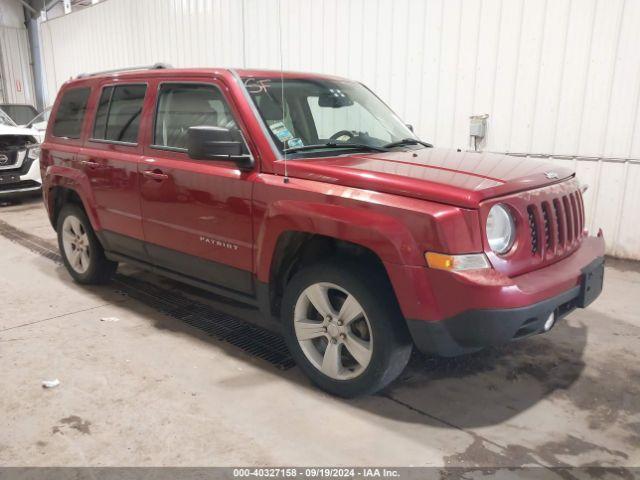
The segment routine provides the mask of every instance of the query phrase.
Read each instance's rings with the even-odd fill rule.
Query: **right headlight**
[[[511,249],[514,243],[516,231],[514,219],[507,206],[500,204],[496,204],[491,209],[488,216],[486,224],[486,232],[490,248],[497,254],[505,254]]]
[[[30,147],[27,154],[28,158],[32,159],[33,160],[38,160],[40,157],[40,147],[38,146],[34,146]]]

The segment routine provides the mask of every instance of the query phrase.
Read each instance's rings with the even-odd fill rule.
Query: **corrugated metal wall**
[[[10,103],[24,103],[35,104],[35,100],[30,61],[30,54],[27,31],[23,23],[22,5],[16,0],[3,0],[0,4],[0,101]]]
[[[280,68],[279,30],[282,25],[283,68],[331,73],[359,79],[371,87],[426,139],[439,146],[467,148],[469,115],[489,113],[488,139],[483,148],[493,151],[552,157],[552,161],[572,164],[582,181],[591,185],[585,197],[589,228],[604,228],[610,254],[640,260],[640,109],[640,0],[281,0],[281,16],[277,0],[106,0],[98,5],[43,24],[44,55],[51,102],[60,83],[79,72],[164,61],[180,66],[239,66]]]

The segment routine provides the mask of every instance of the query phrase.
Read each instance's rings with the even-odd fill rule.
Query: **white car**
[[[44,132],[33,128],[18,127],[4,112],[0,110],[0,198],[14,196],[19,194],[39,191],[41,187],[41,180],[39,160],[40,154],[40,144],[44,138]]]

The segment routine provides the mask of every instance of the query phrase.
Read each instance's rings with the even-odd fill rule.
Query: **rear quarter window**
[[[53,121],[52,134],[56,137],[61,137],[75,139],[80,138],[84,116],[86,112],[87,101],[91,90],[88,86],[83,88],[76,88],[67,90],[63,95]]]

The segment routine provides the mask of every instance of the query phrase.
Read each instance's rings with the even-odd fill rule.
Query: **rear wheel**
[[[345,397],[352,397],[373,393],[385,387],[401,373],[407,364],[412,348],[412,344],[397,304],[385,279],[370,270],[349,262],[337,261],[311,266],[297,273],[287,286],[283,304],[283,319],[285,336],[290,350],[298,364],[314,383],[330,393]]]
[[[98,240],[84,211],[78,206],[74,204],[67,204],[62,209],[58,218],[57,228],[59,248],[62,255],[65,266],[73,278],[80,283],[87,284],[107,283],[117,268],[117,263],[105,258],[103,249]]]

